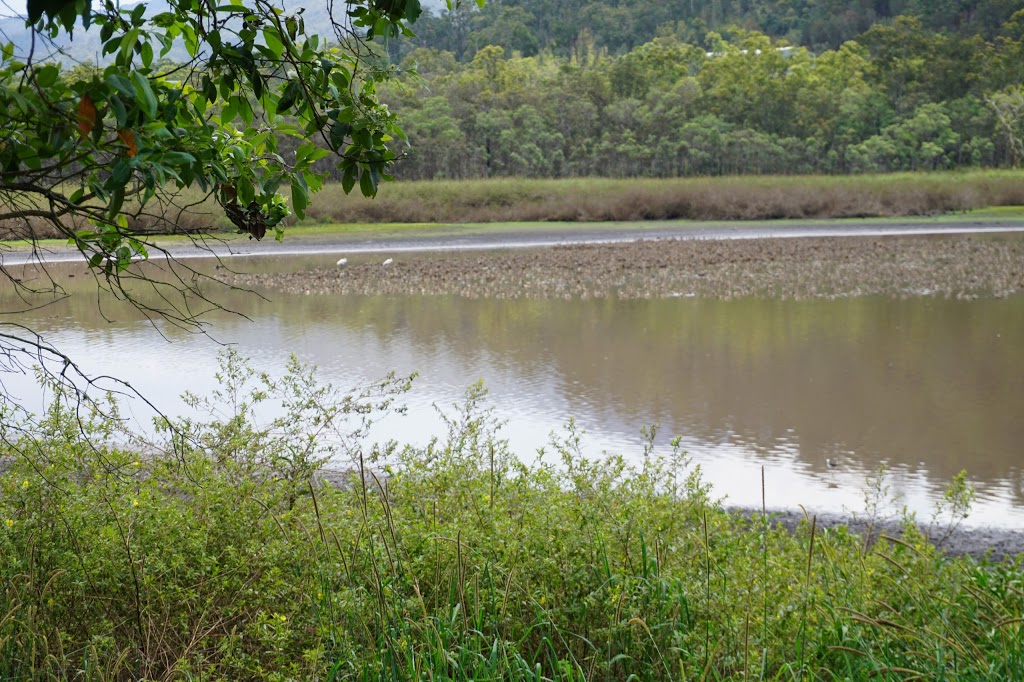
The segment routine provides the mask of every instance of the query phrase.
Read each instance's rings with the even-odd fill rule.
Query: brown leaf
[[[122,143],[127,147],[126,154],[129,157],[134,157],[138,151],[134,135],[130,129],[120,129],[118,132],[118,136]]]
[[[83,137],[87,137],[94,127],[96,120],[96,108],[89,94],[84,93],[77,108],[78,128]]]

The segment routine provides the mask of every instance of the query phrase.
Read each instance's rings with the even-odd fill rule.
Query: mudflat
[[[344,268],[326,267],[286,273],[230,273],[224,277],[234,286],[273,289],[297,294],[452,295],[476,298],[614,298],[625,299],[685,297],[737,298],[750,296],[795,299],[880,295],[901,297],[936,296],[966,299],[1007,296],[1024,290],[1024,235],[995,235],[773,238],[724,240],[662,239],[610,244],[580,244],[530,249],[438,252],[353,254]]]

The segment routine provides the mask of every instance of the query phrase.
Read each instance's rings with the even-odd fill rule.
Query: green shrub
[[[815,679],[1017,679],[1024,671],[1022,561],[991,564],[944,557],[910,524],[900,538],[884,536],[870,548],[845,529],[820,530],[812,519],[790,534],[759,513],[752,518],[725,510],[677,445],[666,455],[647,447],[639,459],[584,456],[574,423],[533,463],[511,453],[478,385],[469,390],[464,404],[447,416],[447,434],[423,447],[387,446],[363,453],[337,435],[390,408],[409,382],[393,379],[349,397],[318,385],[310,371],[294,362],[284,380],[256,376],[231,354],[221,367],[222,393],[204,405],[211,419],[164,422],[156,440],[125,434],[109,402],[82,418],[59,394],[46,415],[30,424],[5,415],[3,437],[15,460],[0,481],[0,679],[539,680]],[[354,457],[348,477],[326,483],[319,468],[325,457]],[[279,415],[264,423],[258,419],[262,408]],[[964,489],[952,487],[954,500],[962,502]]]

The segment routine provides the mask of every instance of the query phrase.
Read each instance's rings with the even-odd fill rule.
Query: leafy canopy
[[[115,278],[135,259],[147,257],[146,243],[130,225],[167,219],[182,188],[196,187],[215,197],[238,230],[260,240],[269,228],[280,240],[282,220],[292,212],[300,217],[324,178],[312,168],[317,160],[335,153],[346,193],[357,185],[365,196],[373,196],[396,156],[386,143],[402,134],[393,115],[376,97],[376,86],[392,74],[374,53],[374,40],[410,33],[407,26],[421,14],[419,0],[357,0],[347,3],[345,16],[331,18],[329,39],[308,33],[300,9],[291,14],[273,0],[239,1],[169,0],[166,10],[151,14],[145,3],[122,9],[112,0],[95,9],[89,0],[28,0],[28,21],[36,32],[32,53],[18,54],[13,44],[3,45],[0,60],[0,223],[22,225],[26,239],[36,241],[41,225],[68,237],[96,268]],[[98,26],[102,42],[101,66],[66,67],[50,39]],[[290,136],[300,140],[294,155],[279,153],[279,139]],[[189,58],[182,64],[166,59],[175,44],[183,44]]]

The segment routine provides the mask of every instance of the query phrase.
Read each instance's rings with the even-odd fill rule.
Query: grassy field
[[[315,196],[304,221],[287,225],[298,233],[319,227],[331,233],[414,232],[440,225],[466,224],[688,220],[692,221],[813,220],[955,215],[984,209],[990,217],[994,209],[1005,208],[1002,217],[1021,215],[1019,207],[1024,205],[1024,171],[978,171],[961,173],[905,174],[845,176],[751,176],[668,179],[599,179],[536,180],[513,178],[465,181],[398,182],[383,185],[377,198],[369,200],[355,193],[347,196],[338,184],[329,184]],[[187,193],[180,203],[197,204],[195,209],[174,218],[178,229],[187,232],[205,230],[234,231],[222,210],[212,199],[202,200],[202,195]],[[0,239],[24,233],[24,225],[0,228]],[[129,222],[135,230],[157,229],[158,224],[140,219]],[[52,229],[40,224],[32,227],[40,237],[51,236]]]
[[[312,223],[307,221],[291,225],[285,230],[284,241],[285,245],[306,239],[329,239],[333,237],[358,240],[402,239],[406,240],[421,237],[460,237],[505,234],[528,235],[532,232],[549,232],[557,230],[569,233],[576,229],[616,231],[642,230],[648,232],[661,228],[675,230],[684,225],[696,229],[740,229],[756,221],[689,221],[675,220],[647,221],[570,222],[541,221],[490,223],[475,222],[459,223]],[[975,209],[938,215],[898,217],[900,224],[932,225],[967,221],[979,224],[1024,221],[1024,206],[1010,205]],[[888,217],[868,218],[792,219],[771,220],[771,225],[779,227],[826,226],[844,227],[854,222],[858,225],[891,225],[896,218]],[[195,236],[187,234],[154,235],[147,237],[147,243],[166,248],[190,244]],[[32,243],[21,240],[0,241],[0,247],[12,251],[27,251],[32,248]],[[41,239],[35,245],[58,251],[67,247],[66,239]],[[232,235],[226,232],[221,234],[230,239]]]
[[[0,678],[108,680],[869,680],[1011,680],[1024,675],[1024,559],[996,564],[945,558],[910,524],[898,537],[819,529],[813,516],[794,534],[776,527],[767,513],[748,518],[725,511],[682,452],[587,458],[571,425],[551,442],[545,461],[513,456],[499,436],[479,386],[467,392],[465,404],[447,413],[448,435],[426,447],[365,452],[341,486],[310,485],[309,478],[327,454],[343,454],[326,437],[330,430],[364,418],[406,388],[401,378],[348,399],[321,386],[300,366],[277,384],[265,385],[233,356],[224,358],[220,411],[197,398],[198,414],[215,414],[208,422],[179,421],[164,443],[149,443],[150,458],[120,446],[114,422],[94,416],[83,439],[73,410],[56,408],[25,437],[5,429],[14,463],[0,481]],[[958,478],[946,499],[953,523],[969,505],[970,489]],[[257,403],[284,396],[287,408],[270,424],[253,417]],[[865,512],[872,518],[886,493],[880,480]],[[386,453],[391,465],[371,470],[370,461]]]
[[[1024,205],[1024,173],[981,171],[969,173],[906,174],[850,176],[757,176],[671,179],[596,179],[546,180],[506,179],[396,183],[384,186],[375,200],[344,194],[337,185],[326,186],[309,210],[308,222],[395,223],[448,223],[481,222],[690,220],[715,221],[913,216],[933,215],[995,206]]]

